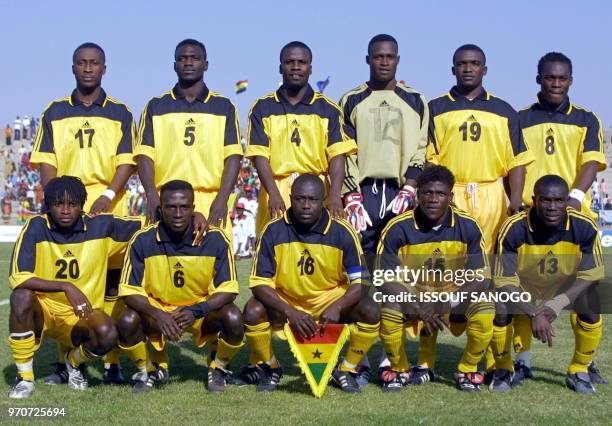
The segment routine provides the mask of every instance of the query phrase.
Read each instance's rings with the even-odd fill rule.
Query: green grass
[[[21,406],[34,407],[65,407],[68,421],[75,423],[179,424],[186,423],[233,424],[237,423],[260,424],[298,424],[399,423],[452,424],[473,422],[487,424],[498,423],[609,424],[612,417],[612,385],[598,387],[596,396],[579,396],[564,387],[564,375],[573,351],[573,335],[566,314],[555,323],[557,334],[554,347],[550,349],[538,343],[533,348],[536,379],[507,394],[494,394],[486,390],[478,394],[462,394],[453,387],[453,372],[461,354],[465,337],[453,338],[448,332],[440,334],[438,350],[438,381],[416,388],[405,389],[397,394],[383,394],[376,385],[370,385],[359,395],[347,395],[330,386],[321,401],[313,397],[285,342],[275,341],[275,352],[285,368],[285,375],[277,392],[273,394],[257,394],[253,387],[237,388],[231,386],[224,395],[211,395],[205,389],[203,382],[206,370],[204,354],[187,339],[169,347],[171,378],[169,386],[145,395],[133,395],[128,387],[106,387],[101,384],[101,364],[90,367],[90,389],[84,392],[70,391],[66,386],[50,387],[43,384],[40,378],[52,372],[51,364],[56,359],[54,342],[48,341],[43,344],[35,359],[35,371],[38,379],[36,393],[26,401],[9,401],[6,395],[16,373],[7,342],[8,304],[0,307],[0,360],[3,376],[0,385],[0,422],[7,418],[7,407]],[[605,376],[612,379],[612,341],[609,328],[604,334],[596,359]],[[4,285],[0,287],[0,300],[6,299],[10,292],[6,281],[11,244],[0,244],[0,275],[4,277]],[[250,295],[247,287],[248,261],[239,261],[238,272],[242,290],[237,302],[242,307]],[[235,370],[245,363],[248,354],[245,348],[232,363]],[[411,340],[409,344],[410,359],[415,360],[417,343]],[[381,343],[377,343],[370,356],[371,360],[378,360]],[[134,372],[133,367],[124,359],[126,378]]]

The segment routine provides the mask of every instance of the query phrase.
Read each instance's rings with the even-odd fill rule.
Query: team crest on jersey
[[[81,128],[91,128],[91,126],[87,120],[81,125]]]
[[[177,261],[175,265],[173,267],[174,271],[175,270],[183,269],[184,268],[182,264],[178,261]]]
[[[390,107],[390,105],[388,104],[386,100],[383,100],[379,106],[380,107]]]
[[[477,120],[473,114],[471,114],[467,119],[467,121],[477,121]]]
[[[197,123],[192,119],[194,118],[190,118],[186,121],[185,125],[194,125]]]
[[[551,128],[549,128],[546,133],[547,136],[550,136],[554,135],[554,130]]]
[[[69,250],[68,250],[64,253],[63,257],[66,258],[75,257],[71,251]]]

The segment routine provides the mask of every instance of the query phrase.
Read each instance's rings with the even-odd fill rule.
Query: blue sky
[[[330,75],[331,82],[325,93],[336,100],[346,91],[368,79],[368,68],[364,61],[368,39],[381,32],[393,34],[399,40],[401,60],[398,76],[430,99],[445,93],[454,82],[450,71],[452,51],[463,43],[477,43],[487,52],[489,70],[484,83],[488,90],[520,109],[532,102],[538,89],[535,80],[537,60],[546,52],[556,50],[566,53],[574,62],[574,83],[570,95],[574,102],[596,112],[606,127],[612,126],[612,90],[605,82],[612,74],[612,3],[604,1],[509,2],[476,0],[469,2],[441,1],[420,2],[410,1],[266,1],[135,1],[90,3],[73,1],[29,2],[0,0],[3,18],[0,33],[2,58],[0,112],[2,127],[18,114],[38,115],[50,101],[68,95],[75,85],[70,69],[72,51],[80,42],[93,41],[103,46],[107,54],[107,73],[102,84],[110,95],[128,104],[137,119],[147,100],[168,90],[177,80],[172,68],[174,46],[187,36],[199,39],[206,43],[210,65],[205,79],[210,88],[231,98],[239,108],[241,126],[245,126],[249,107],[256,98],[276,89],[280,80],[278,72],[278,53],[283,44],[292,40],[305,41],[314,51],[312,84]],[[250,80],[247,92],[235,96],[234,83],[242,79]]]

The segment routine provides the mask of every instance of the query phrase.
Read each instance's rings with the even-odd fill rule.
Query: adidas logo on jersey
[[[443,254],[442,251],[438,248],[436,248],[433,252],[432,254],[435,256],[439,256]]]
[[[194,125],[196,124],[194,120],[191,118],[190,118],[186,121],[185,125]]]
[[[80,126],[83,128],[91,128],[91,127],[88,121],[86,121]]]
[[[310,256],[310,254],[308,250],[309,249],[306,249],[302,251],[301,254],[302,255],[306,256]]]
[[[64,253],[63,257],[65,258],[74,257],[73,253],[69,250],[68,250]]]
[[[547,256],[554,256],[554,252],[553,254],[552,250],[549,250],[546,255]]]
[[[389,107],[390,105],[388,104],[386,100],[383,100],[379,106],[380,107]]]
[[[554,135],[554,130],[551,128],[549,128],[546,133],[547,137],[548,136]]]
[[[473,116],[475,115],[470,115],[467,119],[467,121],[477,121],[475,117]]]
[[[177,262],[173,267],[173,269],[177,270],[179,269],[183,269],[183,267],[181,263],[177,261]]]
[[[299,124],[297,120],[295,119],[294,119],[291,124],[292,126],[299,127]]]

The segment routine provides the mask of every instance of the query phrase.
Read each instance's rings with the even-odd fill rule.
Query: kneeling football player
[[[504,355],[496,360],[496,371],[492,385],[509,389],[531,375],[530,358],[520,356],[530,351],[532,335],[551,346],[555,336],[552,324],[565,307],[571,307],[570,321],[575,337],[575,349],[566,377],[566,386],[579,393],[595,393],[594,383],[607,383],[592,362],[602,336],[603,320],[600,314],[595,290],[597,282],[604,277],[604,268],[601,243],[596,224],[589,216],[568,207],[568,184],[557,175],[546,175],[536,181],[534,189],[534,207],[508,219],[502,227],[498,240],[498,258],[495,274],[495,285],[502,291],[511,293],[528,292],[535,303],[519,302],[508,305],[506,314],[498,313],[496,320],[495,337],[499,333],[502,337],[492,339],[501,346],[493,351]],[[511,359],[511,348],[513,329],[515,350],[520,358],[514,366]],[[515,327],[507,326],[512,321]]]
[[[257,384],[257,391],[267,392],[275,390],[282,375],[282,369],[272,350],[272,327],[281,326],[287,322],[304,338],[312,337],[318,330],[317,321],[321,322],[323,327],[328,323],[340,323],[351,324],[351,335],[347,355],[332,374],[332,381],[344,391],[353,393],[359,391],[357,366],[377,338],[379,330],[379,309],[371,299],[362,296],[362,283],[367,277],[367,272],[358,238],[348,222],[331,217],[329,212],[323,208],[325,189],[321,180],[313,174],[303,174],[295,180],[291,189],[291,206],[284,215],[270,221],[265,227],[259,239],[250,277],[250,287],[253,293],[244,310],[246,339],[251,348],[249,365],[244,368],[236,380],[238,384]]]
[[[65,363],[68,374],[68,386],[72,389],[83,390],[89,386],[83,368],[79,368],[83,362],[98,359],[115,347],[117,343],[117,331],[115,323],[103,310],[108,257],[124,250],[133,234],[142,227],[140,219],[118,218],[106,213],[91,218],[82,213],[87,196],[86,189],[80,179],[70,176],[62,176],[49,181],[43,192],[47,214],[35,216],[28,220],[16,243],[11,263],[10,283],[13,290],[10,297],[9,341],[17,369],[17,379],[9,394],[9,398],[28,398],[34,390],[33,356],[44,337],[51,337],[70,349],[65,356]]]
[[[194,193],[190,184],[184,181],[174,180],[163,185],[160,192],[162,218],[160,222],[143,230],[135,235],[128,248],[120,285],[120,297],[124,297],[127,306],[118,324],[120,347],[134,360],[139,371],[135,376],[134,392],[146,391],[157,385],[165,384],[168,380],[168,359],[165,347],[166,339],[177,343],[185,331],[191,333],[197,346],[202,347],[207,341],[211,343],[208,376],[208,390],[214,392],[223,392],[231,376],[228,366],[230,361],[243,345],[244,330],[242,314],[234,302],[239,289],[231,246],[222,230],[215,227],[210,227],[199,246],[192,243],[194,204]],[[148,338],[150,345],[148,352],[145,342]]]
[[[417,179],[417,191],[418,207],[391,220],[382,233],[377,252],[377,265],[387,270],[395,270],[398,266],[421,272],[419,276],[411,280],[398,279],[385,283],[381,289],[383,295],[413,295],[414,299],[400,303],[383,298],[381,314],[381,339],[391,365],[378,371],[383,391],[399,391],[405,385],[420,385],[434,378],[437,333],[447,326],[456,337],[466,331],[467,343],[455,375],[457,386],[463,391],[479,391],[483,376],[478,371],[477,365],[489,343],[493,332],[494,304],[472,300],[471,294],[481,294],[490,285],[490,273],[481,229],[473,217],[450,205],[453,195],[454,175],[444,166],[429,166],[424,169]],[[410,368],[405,348],[405,327],[421,320],[423,324],[420,335],[418,363]],[[443,303],[428,302],[424,295],[433,296],[434,292],[438,295],[455,293],[451,301]]]

